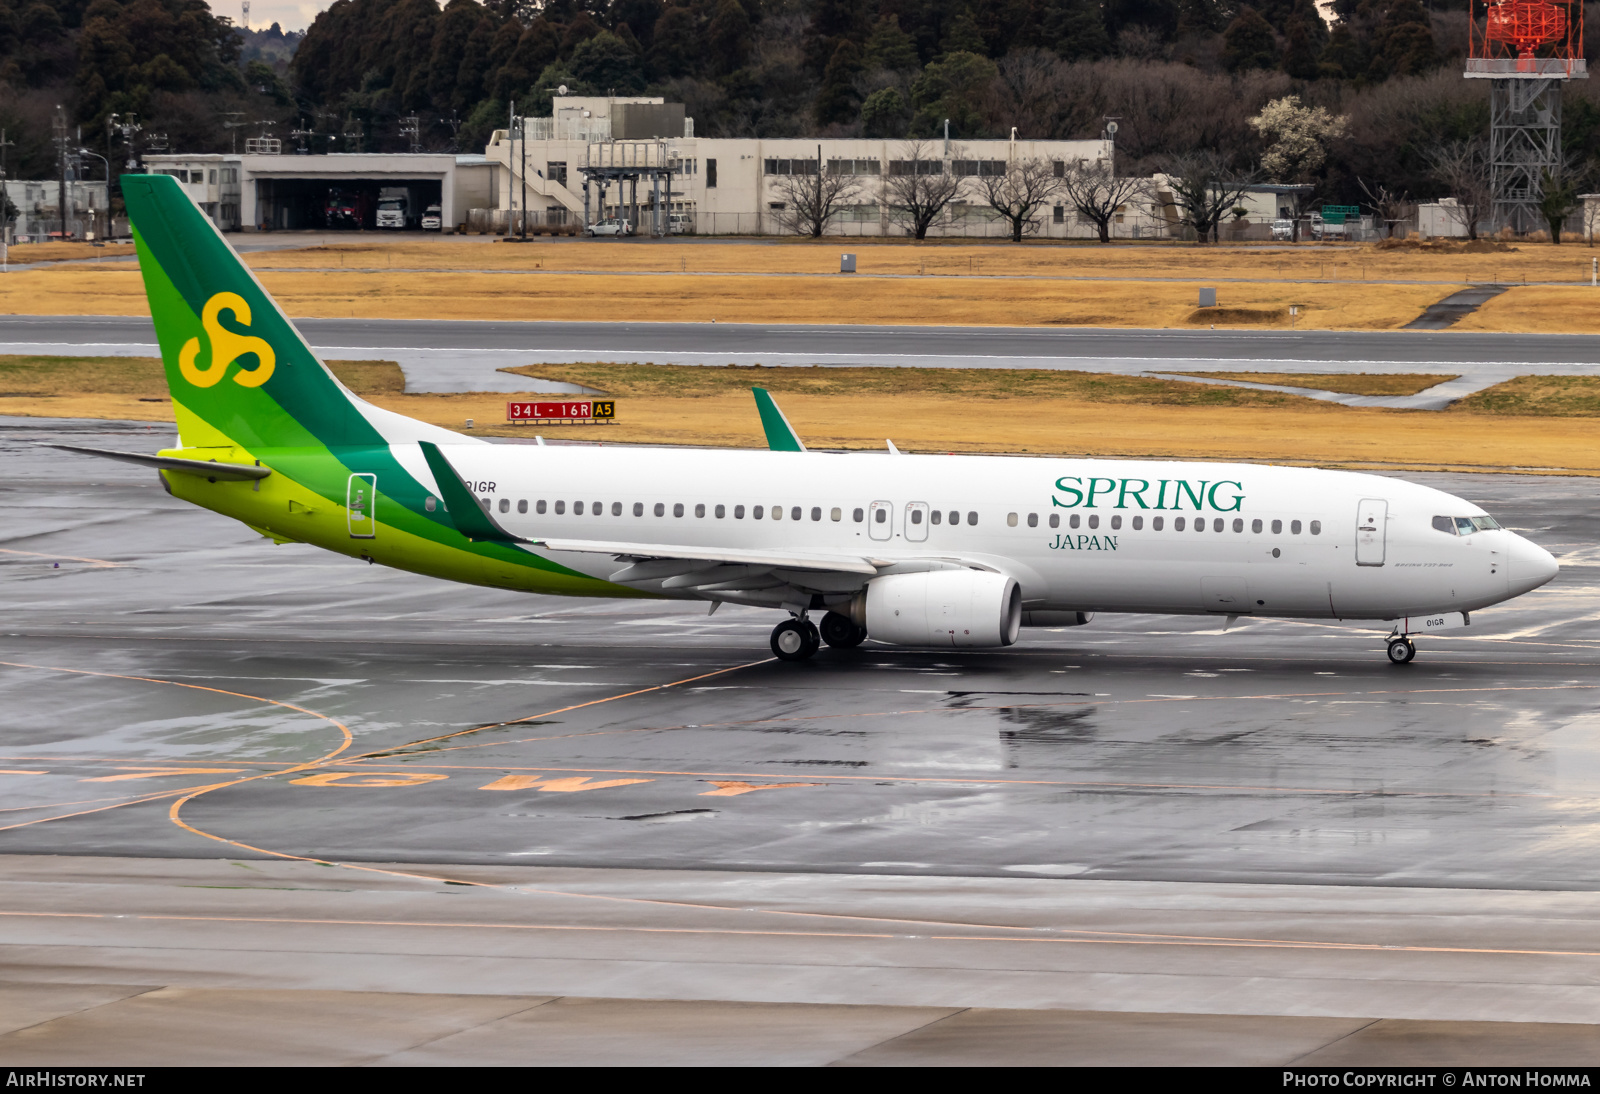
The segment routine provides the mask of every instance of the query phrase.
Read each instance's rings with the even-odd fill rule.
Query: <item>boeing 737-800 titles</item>
[[[155,466],[171,494],[243,522],[277,542],[299,541],[372,562],[451,580],[526,592],[593,597],[663,597],[767,607],[783,613],[770,642],[778,658],[802,661],[826,643],[849,648],[866,639],[925,647],[1000,647],[1015,643],[1021,626],[1079,625],[1096,611],[1392,621],[1388,654],[1398,664],[1414,657],[1413,633],[1471,621],[1469,613],[1537,588],[1558,572],[1553,556],[1462,499],[1418,484],[1357,473],[1243,464],[975,456],[808,452],[763,391],[756,395],[771,447],[764,451],[491,444],[369,405],[339,383],[216,229],[170,177],[125,175],[121,180],[175,410],[180,444],[155,456],[76,449]]]

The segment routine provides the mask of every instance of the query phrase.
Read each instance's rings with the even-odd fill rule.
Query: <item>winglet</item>
[[[805,452],[805,446],[766,389],[759,387],[752,388],[770,451]]]
[[[445,508],[457,530],[471,542],[526,542],[505,531],[494,519],[468,488],[438,447],[433,442],[421,441],[419,445],[437,483]]]

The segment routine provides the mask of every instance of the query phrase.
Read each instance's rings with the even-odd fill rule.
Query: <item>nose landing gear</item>
[[[1416,647],[1409,637],[1404,635],[1392,635],[1388,641],[1387,654],[1390,662],[1397,665],[1410,663],[1416,655]]]
[[[821,643],[821,637],[816,626],[803,615],[781,621],[773,630],[770,639],[770,645],[773,652],[779,659],[793,662],[807,660],[816,653]]]

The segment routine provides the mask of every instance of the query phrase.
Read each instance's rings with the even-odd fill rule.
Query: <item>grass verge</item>
[[[1453,374],[1330,374],[1203,371],[1199,372],[1175,372],[1170,374],[1313,389],[1353,395],[1395,396],[1412,395],[1458,377]]]

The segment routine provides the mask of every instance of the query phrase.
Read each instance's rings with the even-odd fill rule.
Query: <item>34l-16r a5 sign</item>
[[[513,422],[565,421],[597,421],[615,419],[615,404],[613,400],[588,400],[564,402],[551,401],[507,402],[507,420]]]

